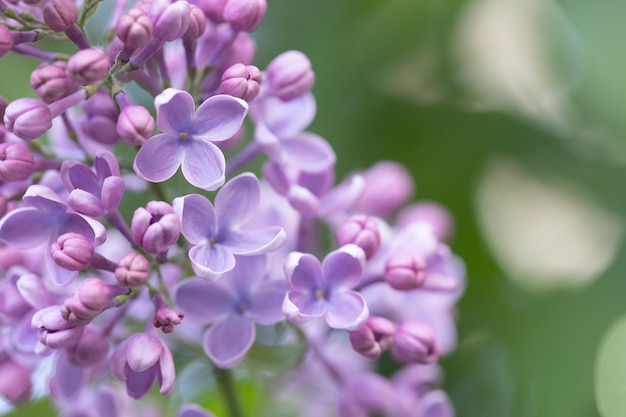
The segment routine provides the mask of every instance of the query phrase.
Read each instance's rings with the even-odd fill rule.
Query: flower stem
[[[230,370],[214,367],[214,374],[219,388],[226,402],[230,417],[243,417],[238,401],[236,397],[234,383],[232,373]]]

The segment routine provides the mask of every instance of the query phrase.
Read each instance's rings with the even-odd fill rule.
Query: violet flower
[[[355,330],[361,326],[368,317],[368,308],[363,297],[357,292],[352,290],[360,281],[365,261],[365,254],[361,248],[353,244],[348,244],[328,254],[322,263],[312,255],[295,252],[291,253],[285,261],[284,270],[291,289],[285,296],[283,304],[283,311],[289,320],[297,324],[303,324],[319,317],[324,317],[328,325],[333,328]]]
[[[261,187],[256,177],[250,173],[244,173],[230,180],[217,194],[214,207],[203,195],[193,194],[174,199],[173,207],[180,220],[182,233],[193,246],[188,253],[195,273],[202,277],[215,278],[235,267],[235,255],[255,255],[268,253],[278,248],[287,239],[282,227],[274,226],[257,229],[251,229],[246,226],[254,218],[261,201]]]
[[[155,104],[157,111],[157,126],[164,132],[150,138],[140,149],[134,161],[134,169],[139,177],[152,182],[161,182],[171,178],[181,165],[184,177],[194,186],[207,190],[214,190],[223,184],[225,179],[225,158],[217,146],[212,143],[228,139],[238,131],[247,113],[248,107],[246,101],[225,95],[216,95],[206,100],[195,110],[194,100],[188,92],[169,88],[155,98]]]
[[[203,339],[203,348],[208,357],[220,368],[232,368],[241,362],[254,342],[256,334],[255,323],[271,325],[285,318],[280,307],[287,288],[284,281],[280,280],[265,282],[266,256],[253,256],[238,259],[236,267],[224,275],[216,282],[211,282],[198,278],[185,280],[176,287],[175,300],[189,319],[212,325],[206,332]]]

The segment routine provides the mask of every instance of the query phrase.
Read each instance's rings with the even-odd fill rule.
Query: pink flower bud
[[[150,201],[147,205],[145,209],[141,207],[135,210],[131,224],[131,230],[134,238],[137,243],[148,252],[155,254],[166,252],[172,244],[176,242],[180,234],[180,223],[171,206],[163,201]]]
[[[192,41],[197,39],[205,33],[206,27],[206,19],[205,15],[201,9],[195,5],[191,4],[190,7],[190,17],[188,29],[182,37],[184,40],[188,40]]]
[[[62,317],[72,324],[82,326],[89,323],[107,308],[111,306],[111,300],[119,295],[127,294],[129,291],[128,287],[108,285],[98,278],[86,278],[80,285],[76,292],[66,299],[61,309],[61,313]]]
[[[433,329],[427,323],[416,321],[408,321],[399,325],[396,330],[391,347],[391,353],[394,359],[405,364],[411,363],[426,364],[434,363],[438,359],[440,352]]]
[[[352,346],[355,351],[360,354],[371,359],[378,359],[383,351],[389,348],[391,344],[394,331],[394,324],[388,320],[382,317],[371,316],[359,329],[349,332],[349,339]]]
[[[259,69],[255,66],[238,63],[230,67],[223,73],[220,88],[220,92],[223,94],[227,94],[244,100],[248,102],[252,101],[258,94],[260,90],[260,86],[262,79],[262,75]]]
[[[20,143],[0,143],[0,180],[10,182],[22,181],[30,177],[34,170],[34,159],[28,147]]]
[[[153,298],[153,302],[155,306],[155,313],[153,321],[154,327],[161,329],[163,333],[172,333],[175,326],[181,323],[185,313],[177,313],[168,307],[160,294],[156,294]]]
[[[32,72],[30,79],[30,85],[44,102],[49,103],[53,102],[65,96],[75,87],[75,83],[67,74],[64,68],[56,64],[42,64]]]
[[[385,269],[385,279],[392,288],[403,291],[419,288],[423,284],[426,277],[426,262],[423,260],[411,254],[405,253],[394,255],[388,259]]]
[[[228,0],[224,8],[223,15],[225,21],[229,23],[236,30],[250,33],[256,30],[264,16],[267,8],[266,0]]]
[[[116,34],[126,47],[133,49],[141,48],[145,45],[152,34],[153,30],[152,22],[145,12],[139,8],[133,7],[127,13],[121,16],[116,25]]]
[[[120,137],[117,132],[116,128],[118,115],[117,109],[112,99],[106,93],[100,92],[96,92],[89,100],[85,101],[82,108],[88,118],[81,124],[82,131],[92,139],[100,143],[107,145],[114,145],[119,141]]]
[[[83,85],[95,83],[102,80],[108,75],[109,67],[109,60],[106,54],[99,50],[92,48],[88,48],[79,51],[68,60],[67,73],[74,79]]]
[[[118,267],[115,271],[115,276],[118,283],[131,287],[137,287],[142,285],[149,279],[149,262],[144,256],[137,253],[129,253],[120,260]]]
[[[353,243],[362,248],[366,255],[366,259],[370,259],[380,247],[380,234],[377,223],[366,215],[360,214],[358,215],[353,215],[342,224],[337,231],[337,241],[339,246]]]
[[[170,4],[167,4],[163,10],[159,10],[157,11],[153,21],[154,29],[153,34],[154,38],[163,41],[172,41],[182,37],[188,29],[190,18],[190,7],[187,1],[177,1]],[[158,6],[165,5],[162,1]]]
[[[226,4],[228,0],[196,0],[196,5],[204,12],[205,16],[209,19],[214,23],[220,23],[224,22],[223,12]]]
[[[84,330],[84,326],[78,326],[66,320],[61,314],[62,306],[54,305],[42,309],[36,312],[31,319],[31,326],[38,331],[39,341],[43,344],[53,349],[65,348],[74,345],[80,338]]]
[[[155,126],[155,121],[151,114],[145,107],[137,105],[129,105],[124,108],[117,119],[116,130],[118,135],[127,143],[134,146],[141,146],[147,139],[151,137]]]
[[[284,101],[288,101],[300,96],[310,91],[315,81],[315,76],[311,67],[311,63],[307,56],[300,51],[292,50],[283,53],[274,58],[269,64],[266,70],[268,83],[272,93]]]
[[[72,0],[52,0],[45,4],[43,11],[43,20],[54,32],[62,32],[67,30],[72,27],[77,20],[78,14],[75,4]]]
[[[94,252],[94,248],[92,244],[88,239],[81,235],[76,233],[65,233],[58,237],[57,241],[51,245],[51,255],[56,264],[70,271],[78,271],[86,268],[90,265]]]
[[[0,362],[0,375],[3,375],[0,379],[0,396],[13,404],[24,403],[30,399],[32,387],[30,375],[30,370],[27,369],[21,366],[12,360],[6,355],[2,355]]]
[[[30,98],[21,98],[9,103],[5,111],[4,118],[4,123],[8,131],[27,141],[35,139],[41,136],[52,127],[52,114],[47,105],[38,100]]]
[[[11,33],[10,29],[3,24],[0,24],[0,57],[4,56],[12,47],[14,43],[13,37]]]
[[[382,161],[377,163],[367,170],[363,175],[365,179],[365,189],[357,205],[357,209],[361,212],[383,218],[387,218],[408,201],[413,196],[414,186],[413,180],[410,174],[404,166],[396,162],[390,161]]]
[[[451,214],[446,208],[435,202],[431,201],[422,201],[411,205],[403,209],[398,215],[396,224],[399,226],[407,225],[413,222],[422,222],[430,225],[438,240],[445,241],[451,235],[454,228],[454,220]]]
[[[85,330],[76,344],[67,349],[68,361],[74,365],[82,367],[92,366],[102,361],[107,355],[109,351],[109,343],[106,338],[102,336],[102,334],[89,328],[85,328]]]

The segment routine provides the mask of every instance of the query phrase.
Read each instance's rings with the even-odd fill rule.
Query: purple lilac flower
[[[186,280],[176,287],[175,300],[188,317],[196,321],[211,325],[204,335],[203,347],[208,357],[220,368],[231,368],[241,362],[252,345],[256,337],[255,323],[266,325],[273,324],[285,318],[280,307],[287,287],[283,280],[265,281],[266,261],[265,255],[238,258],[235,268],[221,277],[217,282],[211,282],[198,278]]]
[[[295,252],[291,253],[285,261],[284,270],[291,289],[285,296],[283,304],[283,311],[289,320],[297,324],[303,324],[318,317],[324,317],[329,327],[354,330],[361,326],[368,317],[368,308],[363,297],[357,292],[352,290],[360,281],[365,261],[365,254],[361,248],[353,244],[348,244],[328,254],[322,263],[312,255]]]
[[[176,198],[172,204],[180,220],[182,233],[193,246],[188,253],[195,273],[200,276],[214,278],[232,269],[235,265],[235,255],[257,255],[273,251],[282,245],[285,239],[285,232],[281,227],[273,226],[251,230],[247,225],[254,218],[261,201],[261,187],[256,177],[250,173],[244,173],[234,178],[221,188],[216,197],[214,207],[203,195],[193,194]]]
[[[228,139],[238,131],[247,112],[248,106],[245,101],[226,95],[217,95],[205,100],[196,111],[193,97],[185,91],[168,88],[155,98],[155,105],[157,112],[157,126],[164,132],[149,139],[140,149],[134,161],[135,172],[143,179],[154,182],[161,182],[170,179],[182,164],[182,172],[187,181],[196,187],[213,191],[224,183],[225,175],[225,159],[218,147],[212,143]]]

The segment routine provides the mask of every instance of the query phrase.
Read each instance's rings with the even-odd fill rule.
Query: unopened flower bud
[[[203,12],[208,19],[215,24],[224,23],[223,12],[224,8],[228,0],[196,0],[195,3]]]
[[[2,355],[0,362],[0,375],[3,375],[0,379],[0,396],[13,404],[23,403],[29,400],[31,395],[32,387],[30,371],[12,360],[6,355]]]
[[[155,121],[151,114],[145,107],[138,105],[129,105],[122,110],[117,120],[116,127],[117,134],[127,143],[134,146],[141,146],[147,139],[151,137],[155,126]]]
[[[185,313],[177,313],[167,306],[163,298],[160,294],[156,294],[153,298],[153,302],[155,306],[155,313],[153,321],[154,327],[161,329],[163,333],[172,333],[175,326],[181,323]]]
[[[30,79],[30,85],[44,102],[49,103],[53,102],[65,96],[74,87],[75,83],[67,74],[64,68],[59,65],[53,64],[42,64],[32,72]]]
[[[139,8],[135,7],[130,9],[127,13],[121,16],[116,25],[116,34],[126,47],[133,49],[141,48],[145,45],[152,34],[153,30],[152,22],[145,12]]]
[[[58,237],[57,241],[51,245],[51,255],[56,264],[70,271],[78,271],[86,268],[90,265],[94,252],[93,244],[85,237],[76,233],[65,233]]]
[[[105,337],[99,332],[91,329],[87,327],[76,344],[67,349],[68,361],[74,365],[82,367],[95,365],[101,361],[107,356],[109,349],[109,343]]]
[[[403,209],[397,216],[397,226],[403,226],[415,222],[422,222],[430,225],[438,240],[445,241],[451,235],[454,228],[454,220],[448,209],[433,201],[423,201],[411,205]]]
[[[0,24],[0,57],[4,56],[12,47],[14,43],[13,37],[11,33],[10,29],[3,24]]]
[[[47,105],[40,101],[32,98],[21,98],[9,103],[5,111],[4,123],[8,131],[13,133],[22,139],[29,141],[40,137],[52,127],[52,115],[50,110]]]
[[[137,253],[129,253],[122,258],[119,262],[118,268],[115,271],[115,276],[118,283],[131,287],[137,287],[142,285],[149,279],[149,262],[144,256]]]
[[[190,7],[187,1],[177,1],[167,5],[163,11],[157,14],[153,21],[154,28],[153,35],[155,39],[168,42],[182,37],[188,29],[190,18]]]
[[[418,321],[408,321],[397,326],[391,347],[391,353],[394,359],[402,363],[406,363],[429,364],[433,363],[438,359],[440,352],[433,329],[426,323]]]
[[[88,48],[80,51],[73,55],[68,61],[67,72],[72,78],[82,84],[92,84],[102,80],[108,75],[109,67],[109,60],[106,54],[99,50],[92,48]]]
[[[43,11],[43,20],[54,32],[62,32],[67,30],[72,27],[74,23],[76,23],[78,16],[77,8],[72,0],[52,0],[45,4]]]
[[[363,173],[365,180],[365,188],[357,205],[357,210],[366,214],[377,216],[383,218],[387,218],[406,203],[412,196],[414,189],[414,184],[411,175],[403,165],[392,161],[382,161],[377,163]]]
[[[361,214],[354,215],[349,218],[341,225],[337,231],[337,240],[339,247],[351,243],[353,243],[362,248],[366,255],[366,259],[370,259],[380,247],[380,234],[377,223],[366,215]]]
[[[385,279],[390,286],[395,289],[404,291],[419,288],[423,284],[426,277],[426,262],[418,257],[408,253],[401,253],[403,254],[394,255],[388,259],[385,269]]]
[[[315,76],[311,67],[311,63],[307,56],[299,51],[291,50],[283,53],[274,58],[269,64],[266,70],[267,75],[267,79],[271,92],[282,100],[287,101],[294,99],[310,91],[315,81]]]
[[[391,344],[394,331],[394,324],[385,318],[381,317],[371,316],[367,320],[361,327],[354,331],[349,331],[349,339],[352,346],[355,351],[360,354],[371,359],[378,359],[382,352],[389,348]]]
[[[111,300],[119,295],[127,294],[130,290],[126,287],[117,285],[109,285],[97,278],[86,278],[80,285],[76,292],[66,299],[61,309],[61,316],[74,325],[86,325],[106,309],[111,306]]]
[[[80,338],[84,330],[84,326],[78,326],[66,320],[61,314],[62,306],[54,305],[42,309],[36,312],[31,319],[31,325],[34,329],[38,330],[39,340],[42,344],[54,349],[64,348],[74,345]]]
[[[171,206],[163,201],[150,201],[145,208],[141,207],[135,210],[131,224],[131,230],[134,238],[137,243],[148,252],[155,254],[162,253],[168,250],[170,246],[176,242],[180,234],[180,223]]]
[[[244,100],[248,102],[252,101],[258,94],[260,90],[260,86],[262,79],[261,71],[255,66],[238,63],[230,67],[223,73],[220,88],[220,92],[223,94],[227,94]]]
[[[184,40],[188,40],[192,41],[198,39],[205,32],[206,28],[206,17],[204,13],[200,8],[195,5],[191,4],[190,7],[190,17],[188,29],[182,37]]]
[[[117,121],[118,115],[117,110],[113,101],[106,93],[96,92],[89,100],[85,101],[82,108],[88,118],[81,125],[82,130],[92,139],[100,143],[107,145],[111,145],[115,144],[119,141],[120,137],[117,132]]]
[[[251,33],[258,27],[264,16],[267,8],[267,4],[266,0],[228,0],[224,8],[223,14],[224,20],[228,22],[236,30]]]
[[[34,170],[34,159],[28,147],[20,143],[0,143],[0,180],[10,182],[22,181],[30,177]]]

